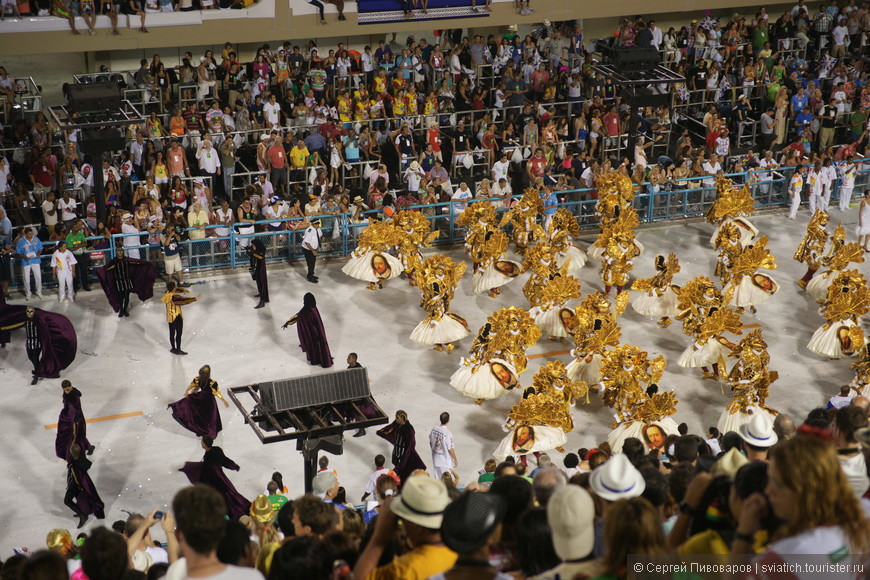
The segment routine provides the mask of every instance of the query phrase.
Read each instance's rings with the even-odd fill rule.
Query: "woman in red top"
[[[171,202],[174,207],[179,207],[183,209],[187,209],[187,204],[188,194],[187,190],[179,176],[173,177],[169,195]]]
[[[547,162],[542,149],[540,148],[536,148],[533,156],[528,159],[527,165],[527,169],[531,179],[535,179],[544,175]]]

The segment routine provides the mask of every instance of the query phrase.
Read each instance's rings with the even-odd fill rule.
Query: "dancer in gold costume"
[[[575,400],[584,399],[588,404],[588,386],[584,383],[571,380],[568,376],[564,364],[559,361],[551,361],[542,367],[533,377],[532,386],[526,389],[521,400],[511,409],[504,427],[508,433],[492,455],[501,461],[509,455],[518,455],[521,461],[526,464],[526,455],[532,453],[537,458],[543,452],[555,449],[560,452],[564,452],[563,446],[568,441],[565,434],[572,431],[574,427],[572,411]]]
[[[433,345],[436,351],[446,350],[449,354],[455,348],[452,343],[465,337],[470,333],[466,319],[450,311],[450,303],[466,268],[465,262],[456,263],[451,258],[439,254],[425,259],[420,269],[417,284],[422,296],[421,306],[427,313],[426,318],[417,325],[410,335],[411,340],[416,343],[426,345]]]
[[[462,358],[460,366],[452,375],[450,381],[451,386],[463,395],[475,399],[478,404],[486,400],[493,399],[518,386],[519,376],[527,367],[526,350],[535,345],[541,336],[541,332],[528,312],[520,308],[512,306],[500,309],[489,316],[487,321],[478,333],[467,357]]]

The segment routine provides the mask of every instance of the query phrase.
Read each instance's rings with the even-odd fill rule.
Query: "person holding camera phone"
[[[179,550],[175,530],[175,521],[172,513],[168,511],[153,510],[147,517],[137,513],[130,514],[126,522],[124,531],[127,540],[128,552],[134,569],[141,572],[147,573],[152,565],[161,563],[170,564],[176,560]],[[159,521],[166,538],[166,548],[155,546],[150,530]]]

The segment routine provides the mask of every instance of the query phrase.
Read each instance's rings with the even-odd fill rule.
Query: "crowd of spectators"
[[[512,458],[499,464],[491,459],[473,480],[461,486],[453,468],[466,459],[454,455],[439,479],[420,469],[403,481],[377,456],[360,506],[351,503],[337,473],[323,457],[310,494],[289,492],[280,473],[274,473],[262,490],[246,490],[256,496],[247,515],[229,521],[223,496],[217,489],[201,484],[179,490],[170,509],[162,508],[115,522],[110,530],[98,526],[74,540],[66,529],[51,530],[46,539],[47,550],[20,549],[2,565],[1,578],[118,580],[136,578],[330,579],[341,578],[374,579],[477,578],[554,580],[558,578],[626,579],[629,555],[653,557],[657,563],[703,555],[732,555],[769,565],[800,561],[821,565],[865,563],[870,547],[868,445],[868,399],[843,395],[824,408],[812,410],[798,429],[788,415],[758,415],[738,432],[719,434],[713,427],[703,436],[689,434],[685,424],[658,449],[635,438],[627,439],[621,452],[613,455],[607,443],[565,455],[559,467],[549,455],[537,456],[534,468]],[[433,457],[454,446],[443,417],[430,438]],[[812,574],[796,573],[782,578],[814,578]],[[836,578],[859,577],[847,570]],[[685,578],[677,572],[659,578]],[[162,537],[151,537],[159,524]]]
[[[402,48],[385,42],[357,51],[340,42],[329,48],[285,42],[276,50],[264,43],[248,63],[229,42],[218,55],[208,50],[199,58],[187,51],[178,67],[167,67],[159,55],[141,61],[128,88],[139,88],[148,117],[143,125],[129,127],[127,149],[109,158],[93,161],[78,148],[78,130],[67,134],[41,112],[29,123],[19,118],[2,132],[12,156],[0,159],[0,193],[8,222],[0,220],[0,238],[14,242],[10,226],[38,225],[42,241],[65,238],[73,221],[83,218],[89,237],[140,232],[125,245],[153,242],[168,227],[193,240],[224,236],[243,214],[260,230],[304,230],[306,217],[323,214],[329,222],[355,223],[405,207],[423,205],[427,215],[451,211],[432,204],[490,198],[503,209],[529,184],[541,186],[561,203],[594,200],[596,176],[613,169],[628,174],[641,194],[712,187],[716,173],[742,173],[739,179],[788,181],[789,173],[778,169],[834,161],[826,182],[831,189],[868,156],[867,130],[870,95],[864,63],[868,6],[825,4],[807,21],[808,8],[802,2],[771,23],[763,7],[754,17],[708,18],[665,33],[643,17],[625,19],[609,44],[658,48],[664,65],[685,76],[687,82],[649,87],[673,95],[672,106],[639,109],[635,121],[617,86],[597,68],[580,24],[546,22],[522,38],[514,25],[501,35],[463,35],[462,29],[436,31],[435,42],[409,37]],[[106,186],[99,199],[92,195],[93,172],[101,167]],[[97,223],[98,204],[109,207],[106,221]],[[0,68],[0,91],[12,78]],[[124,214],[132,216],[124,231]]]

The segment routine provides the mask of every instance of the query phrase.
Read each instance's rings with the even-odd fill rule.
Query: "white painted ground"
[[[178,467],[203,455],[197,438],[174,422],[165,406],[179,397],[202,364],[211,364],[214,378],[224,387],[323,372],[308,366],[298,347],[295,329],[280,330],[281,324],[301,307],[303,292],[315,292],[339,369],[349,351],[356,351],[369,372],[374,397],[389,414],[403,407],[418,430],[418,451],[428,461],[427,435],[441,411],[450,411],[463,482],[471,480],[503,436],[501,425],[517,393],[477,406],[451,389],[447,380],[472,342],[469,336],[451,356],[410,343],[407,336],[422,317],[418,291],[401,278],[374,293],[340,272],[342,262],[334,260],[318,264],[319,285],[305,281],[303,263],[270,267],[271,305],[255,312],[254,285],[245,268],[230,276],[208,276],[206,284],[192,287],[202,300],[185,308],[184,358],[170,355],[164,309],[157,297],[144,305],[134,298],[130,319],[117,319],[98,290],[80,295],[77,303],[59,305],[52,291],[38,306],[69,315],[78,332],[80,353],[65,374],[82,392],[85,416],[96,417],[142,411],[143,416],[89,424],[89,438],[96,446],[91,474],[106,504],[107,524],[127,516],[121,510],[144,512],[169,505],[174,492],[188,482]],[[74,527],[76,521],[62,503],[65,487],[65,466],[54,454],[54,432],[43,427],[56,421],[61,405],[60,378],[29,386],[30,369],[19,330],[5,351],[0,351],[0,383],[3,393],[0,433],[5,442],[0,457],[0,486],[5,500],[0,505],[0,559],[9,556],[12,546],[43,547],[46,532],[53,527]],[[805,349],[811,334],[822,322],[814,302],[792,283],[805,272],[791,257],[809,218],[805,210],[796,222],[787,221],[781,209],[752,220],[769,239],[780,268],[773,273],[783,289],[744,322],[762,324],[780,380],[773,386],[769,405],[800,418],[824,402],[851,378],[850,360],[825,361]],[[675,361],[689,341],[676,323],[665,330],[628,309],[622,319],[623,340],[665,355],[669,363],[662,386],[676,389],[680,401],[675,419],[699,433],[714,425],[728,397],[716,382],[700,380],[698,372],[678,367]],[[221,408],[224,428],[216,443],[243,468],[230,476],[240,491],[252,498],[263,490],[273,470],[281,470],[290,489],[301,493],[302,460],[293,442],[262,446],[235,408]],[[647,250],[634,271],[639,278],[650,275],[655,252],[676,251],[684,270],[675,279],[679,284],[700,273],[712,276],[715,258],[708,241],[714,227],[701,221],[661,225],[638,232]],[[375,453],[389,454],[389,446],[370,431],[365,439],[346,438],[344,456],[329,457],[352,501],[359,501]],[[467,318],[474,332],[495,308],[513,304],[528,307],[520,289],[525,279],[510,283],[498,298],[471,295],[468,273],[452,309]],[[575,411],[576,432],[568,435],[568,451],[604,440],[610,428],[610,413],[597,399]],[[583,275],[584,292],[601,289],[596,263],[589,262]],[[853,241],[857,207],[845,215],[832,208],[832,227],[842,218]],[[543,340],[529,354],[567,350],[572,346]],[[549,359],[533,359],[521,382],[527,385],[536,369]],[[456,259],[465,258],[460,247],[449,252]],[[579,242],[584,249],[593,239]],[[569,354],[556,357],[567,363]]]

